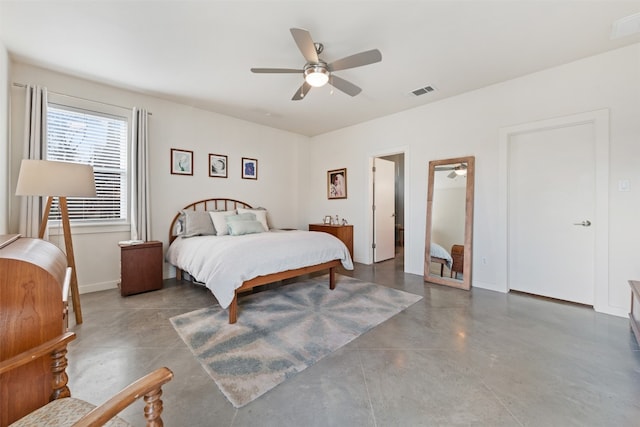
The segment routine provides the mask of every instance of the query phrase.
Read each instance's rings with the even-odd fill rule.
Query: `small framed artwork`
[[[213,154],[209,154],[209,177],[216,177],[227,178],[228,174],[227,169],[228,159],[226,155]]]
[[[257,167],[258,169],[258,163],[257,159],[246,158],[242,157],[242,179],[252,179],[257,180],[258,172]]]
[[[323,220],[324,224],[330,225],[332,222],[332,216],[330,215],[326,215]]]
[[[347,171],[345,167],[341,169],[331,170],[327,172],[327,189],[328,199],[347,199]]]
[[[188,150],[176,149],[171,148],[171,174],[186,175],[193,175],[193,151]]]

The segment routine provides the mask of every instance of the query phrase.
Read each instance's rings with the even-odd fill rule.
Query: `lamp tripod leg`
[[[73,308],[77,325],[83,323],[79,292],[74,255],[71,233],[67,202],[66,197],[59,196],[59,203],[60,206],[67,261],[68,267],[72,267],[70,285]],[[48,197],[39,231],[39,238],[43,239],[47,224],[52,203],[53,197]]]
[[[66,197],[59,197],[59,202],[61,210],[61,215],[62,219],[65,244],[68,266],[72,268],[71,281],[70,285],[74,314],[75,314],[76,324],[82,324],[82,315],[81,308],[78,285],[73,247],[71,234],[69,217]]]

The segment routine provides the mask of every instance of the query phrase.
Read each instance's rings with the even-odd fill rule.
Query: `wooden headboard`
[[[252,208],[252,206],[244,202],[232,199],[220,198],[213,198],[211,199],[205,199],[189,204],[181,209],[175,216],[171,222],[169,232],[169,243],[173,242],[177,236],[174,235],[176,224],[181,214],[181,211],[187,210],[191,210],[195,211],[199,210],[206,211],[212,211],[231,210],[239,208]]]

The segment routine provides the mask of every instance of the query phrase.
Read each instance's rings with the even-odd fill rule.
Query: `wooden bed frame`
[[[440,276],[443,277],[444,270],[444,266],[447,264],[447,260],[446,259],[433,256],[431,256],[431,262],[440,264]]]
[[[236,324],[238,312],[238,294],[252,290],[255,287],[324,270],[329,270],[329,286],[331,290],[335,289],[335,268],[341,265],[341,261],[338,259],[328,262],[261,276],[245,281],[240,287],[235,290],[235,295],[229,307],[229,324]],[[251,209],[250,205],[244,202],[232,199],[218,198],[200,200],[190,204],[180,210],[201,210],[205,211],[224,210],[231,210],[239,208],[244,208]],[[169,243],[172,243],[177,237],[175,234],[176,224],[181,214],[179,212],[173,219],[170,225],[169,232]],[[176,280],[182,281],[182,271],[176,267]]]

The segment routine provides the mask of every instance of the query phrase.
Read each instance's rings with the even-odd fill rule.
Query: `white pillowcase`
[[[225,217],[231,215],[235,215],[237,210],[232,210],[230,211],[208,211],[216,231],[217,236],[225,235],[229,234],[227,225]]]
[[[261,223],[264,229],[264,231],[269,231],[269,229],[267,219],[267,210],[261,209],[255,209],[237,208],[238,214],[247,213],[251,213],[255,214],[256,218],[257,221]]]

